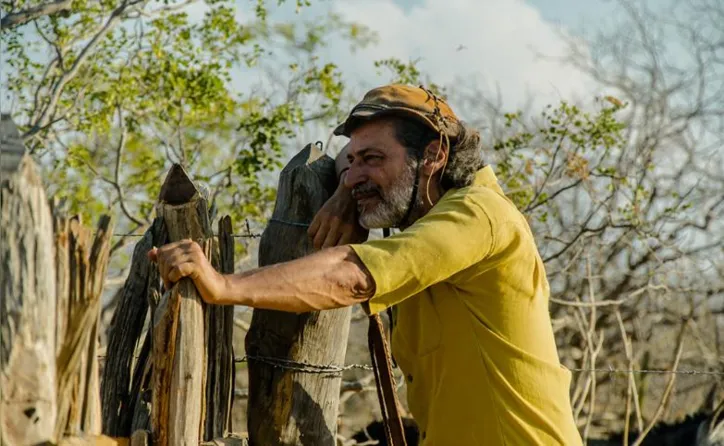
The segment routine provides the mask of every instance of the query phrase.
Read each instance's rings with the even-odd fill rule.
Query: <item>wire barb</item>
[[[234,363],[249,362],[249,360],[260,362],[281,369],[313,374],[327,374],[335,376],[341,375],[345,371],[355,369],[373,370],[370,365],[362,364],[353,364],[342,366],[332,364],[330,365],[321,365],[295,361],[282,358],[278,358],[252,355],[247,355],[240,358],[235,358]]]

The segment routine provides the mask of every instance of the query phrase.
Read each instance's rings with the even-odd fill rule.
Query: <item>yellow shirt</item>
[[[571,374],[559,361],[548,311],[549,288],[543,264],[526,220],[502,191],[491,168],[486,167],[477,172],[473,186],[448,191],[429,212],[404,231],[382,240],[374,240],[352,246],[374,278],[377,292],[368,303],[373,314],[396,304],[396,324],[393,332],[392,351],[399,366],[407,378],[408,405],[420,428],[422,446],[481,445],[580,445],[582,441],[573,419],[569,393]]]

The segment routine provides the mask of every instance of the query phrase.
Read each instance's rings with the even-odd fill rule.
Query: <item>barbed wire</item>
[[[603,368],[586,369],[582,368],[569,368],[568,370],[575,372],[584,372],[624,374],[666,374],[689,375],[699,375],[720,376],[724,376],[724,371],[693,370],[677,370],[655,369],[625,369]]]
[[[253,355],[247,355],[243,357],[234,359],[235,363],[249,362],[249,360],[256,361],[270,365],[275,368],[313,374],[327,374],[336,376],[341,375],[344,371],[356,369],[361,369],[371,371],[373,370],[372,366],[367,364],[360,364],[336,365],[332,364],[328,365],[322,365],[296,361],[287,359]]]
[[[252,233],[250,229],[250,225],[248,220],[245,221],[246,231],[245,233],[230,234],[232,238],[259,238],[264,234],[260,233]],[[292,226],[306,228],[310,227],[310,223],[306,223],[287,221],[281,219],[275,218],[271,218],[267,221],[270,223],[277,223]],[[113,233],[112,236],[115,237],[133,237],[140,238],[145,236],[145,233]],[[213,236],[218,236],[218,234],[214,233]]]
[[[278,358],[247,355],[235,358],[235,363],[239,363],[246,362],[250,359],[265,363],[281,369],[300,371],[308,373],[341,373],[341,372],[354,369],[373,370],[371,365],[354,363],[342,366],[336,365],[321,365]],[[607,368],[596,368],[592,369],[580,368],[568,368],[573,372],[584,372],[630,374],[644,374],[648,373],[655,374],[703,375],[716,376],[724,376],[724,371],[698,370],[693,369],[687,370],[643,369],[618,369],[611,367]]]
[[[256,361],[281,369],[313,374],[327,374],[338,375],[345,371],[358,369],[362,370],[373,371],[371,364],[354,363],[343,365],[328,364],[326,365],[314,364],[306,362],[265,356],[249,355],[234,358],[234,363],[248,363],[249,360]],[[570,372],[575,372],[625,374],[665,374],[719,376],[724,376],[724,371],[709,370],[687,369],[668,370],[666,369],[618,369],[611,366],[607,368],[567,368]],[[98,355],[98,359],[104,359],[108,355]]]
[[[251,233],[247,234],[230,234],[234,238],[259,238],[263,235],[260,233]],[[125,233],[113,233],[112,236],[115,237],[134,237],[139,238],[144,237],[145,234]],[[218,234],[213,234],[214,236],[218,236]]]

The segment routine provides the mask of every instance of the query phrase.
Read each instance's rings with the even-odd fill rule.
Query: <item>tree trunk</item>
[[[341,375],[332,371],[309,373],[315,367],[308,367],[308,371],[290,370],[288,361],[316,365],[342,364],[345,357],[350,318],[350,308],[336,310],[298,314],[255,309],[246,339],[246,350],[249,363],[249,391],[248,414],[249,442],[253,445],[295,445],[334,446],[335,442]],[[281,173],[273,216],[261,239],[259,254],[260,266],[291,260],[311,253],[314,248],[307,234],[307,225],[336,188],[336,178],[333,160],[309,144],[294,157]]]
[[[29,156],[19,157],[2,153],[1,165],[2,182],[0,186],[0,315],[0,445],[23,445],[55,440],[54,431],[57,416],[56,385],[56,304],[55,259],[53,247],[53,222],[43,186],[34,163]],[[3,140],[1,150],[7,150]]]

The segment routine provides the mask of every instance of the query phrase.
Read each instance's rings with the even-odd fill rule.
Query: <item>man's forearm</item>
[[[364,266],[352,249],[348,245],[323,250],[302,258],[254,270],[241,274],[224,276],[224,292],[220,297],[219,304],[231,304],[299,313],[344,307],[365,301],[374,294],[374,282]]]

